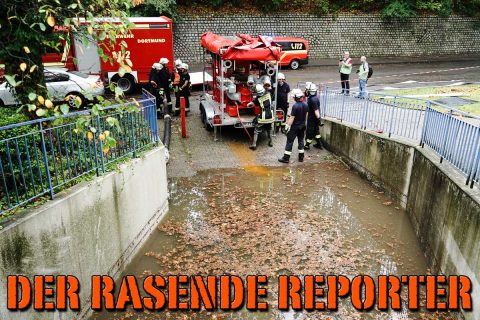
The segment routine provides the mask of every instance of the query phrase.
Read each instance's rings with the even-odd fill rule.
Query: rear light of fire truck
[[[283,121],[284,119],[284,113],[281,111],[276,111],[277,120],[279,121]]]
[[[213,121],[214,119],[213,123],[216,125],[218,125],[222,123],[222,121],[220,115],[215,115]]]

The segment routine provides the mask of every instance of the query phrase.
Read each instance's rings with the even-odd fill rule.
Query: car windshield
[[[78,71],[69,71],[69,73],[70,73],[77,76],[82,77],[80,78],[85,78],[85,79],[89,77],[88,75]]]

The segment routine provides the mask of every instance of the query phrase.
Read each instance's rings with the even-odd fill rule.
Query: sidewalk
[[[367,57],[369,63],[376,64],[413,64],[417,63],[440,62],[450,62],[473,61],[480,61],[480,53],[476,54],[466,55],[454,55],[432,56],[408,57]],[[330,58],[311,58],[309,62],[308,66],[330,66],[338,64],[338,59]],[[352,55],[352,59],[358,59],[360,58]]]

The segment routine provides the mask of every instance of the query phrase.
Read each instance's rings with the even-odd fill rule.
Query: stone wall
[[[235,16],[229,15],[203,15],[199,16],[189,15],[183,15],[174,24],[174,57],[190,62],[200,62],[202,53],[198,38],[205,32],[209,31],[226,36],[230,36],[241,33],[302,37],[308,40],[311,48],[310,54],[311,58],[337,58],[343,50],[349,50],[353,56],[403,56],[446,55],[480,53],[480,20],[473,18],[454,16],[447,18],[442,18],[434,16],[421,16],[406,22],[384,22],[379,15],[341,15],[336,18],[329,16],[318,17],[314,15],[297,13],[281,13],[265,16],[240,14]]]
[[[8,274],[39,275],[73,275],[77,277],[81,286],[79,295],[82,312],[76,314],[72,312],[35,312],[32,308],[24,312],[8,312],[6,305],[6,290],[0,290],[0,318],[17,320],[70,319],[82,319],[90,313],[91,275],[108,275],[117,277],[152,231],[168,208],[168,193],[164,146],[150,151],[142,157],[121,165],[118,171],[109,173],[90,182],[78,185],[68,190],[43,206],[30,212],[0,232],[0,263],[1,267],[0,284],[1,288],[7,288],[6,282]]]
[[[388,139],[375,133],[359,129],[334,121],[324,120],[325,124],[321,130],[327,147],[370,181],[400,201],[406,210],[433,274],[458,275],[467,275],[472,281],[473,312],[464,312],[466,320],[480,320],[480,254],[480,195],[477,189],[471,189],[465,185],[465,177],[446,163],[440,165],[438,156],[432,151],[394,139]]]

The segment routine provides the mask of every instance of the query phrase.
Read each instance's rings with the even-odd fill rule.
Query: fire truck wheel
[[[300,64],[298,60],[295,59],[291,61],[290,64],[290,68],[293,70],[297,70],[300,66]]]
[[[127,74],[123,77],[121,77],[115,76],[111,81],[116,82],[118,87],[121,88],[124,93],[124,94],[128,94],[132,93],[135,89],[135,80],[132,75]]]
[[[207,120],[205,111],[202,108],[202,112],[201,114],[202,118],[202,122],[204,126],[204,128],[208,131],[213,131],[214,127],[209,124]]]
[[[70,93],[65,96],[64,101],[68,104],[70,108],[79,108],[85,105],[85,98],[79,93]]]

